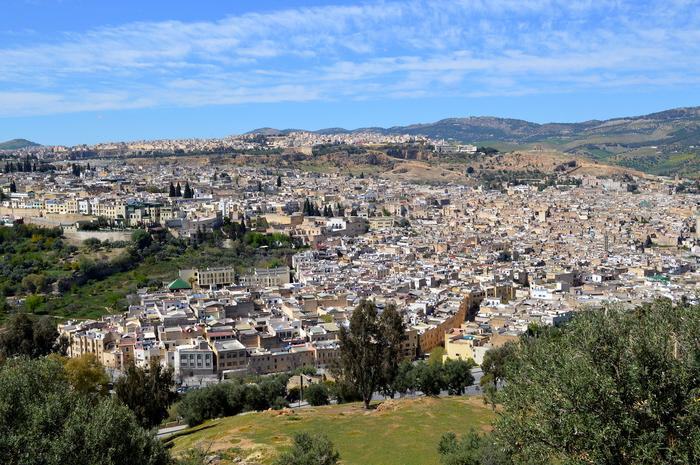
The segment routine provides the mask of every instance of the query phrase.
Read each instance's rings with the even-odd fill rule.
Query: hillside
[[[592,160],[626,167],[657,175],[672,175],[677,174],[693,176],[700,174],[700,107],[674,109],[640,116],[618,118],[601,121],[595,120],[576,123],[551,123],[541,124],[515,119],[492,117],[449,118],[432,123],[384,128],[365,128],[350,130],[335,128],[316,131],[321,134],[335,134],[345,132],[371,131],[386,134],[424,135],[433,138],[480,145],[487,144],[505,151],[538,148],[557,150],[569,154],[580,155]]]
[[[0,142],[0,150],[16,150],[29,147],[36,147],[41,145],[25,139],[14,139],[4,142]]]
[[[226,464],[269,464],[281,449],[290,444],[292,433],[304,431],[327,434],[340,452],[342,465],[438,465],[437,445],[441,434],[451,431],[462,433],[472,427],[478,430],[487,430],[495,414],[478,398],[453,397],[449,398],[423,398],[384,402],[377,410],[366,411],[358,404],[349,404],[281,411],[270,411],[224,418],[210,421],[173,440],[173,451],[176,455],[194,447],[200,447],[220,454]]]

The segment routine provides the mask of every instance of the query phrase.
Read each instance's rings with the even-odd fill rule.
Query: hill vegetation
[[[36,147],[40,145],[34,142],[24,139],[14,139],[4,142],[0,142],[0,150],[18,150],[23,148],[32,147]]]
[[[505,151],[524,150],[541,147],[574,155],[580,155],[596,161],[628,167],[652,174],[665,175],[681,174],[695,176],[700,173],[700,107],[674,109],[641,116],[616,118],[602,121],[594,120],[576,123],[552,123],[540,124],[517,119],[489,117],[450,118],[431,123],[385,128],[362,128],[354,130],[346,130],[338,128],[316,131],[321,134],[355,133],[362,131],[371,131],[389,135],[408,134],[477,145],[488,144]],[[275,135],[290,132],[275,130]],[[267,129],[266,134],[274,133]]]
[[[499,464],[504,465],[557,464],[697,464],[700,451],[700,410],[697,403],[700,390],[700,349],[697,339],[700,329],[700,308],[683,304],[675,305],[667,300],[660,300],[629,311],[610,306],[602,310],[582,312],[563,328],[531,328],[528,334],[515,346],[493,358],[484,369],[505,382],[501,390],[489,392],[503,406],[489,435],[461,434],[444,436],[440,446],[444,464],[459,465]]]
[[[123,310],[127,305],[127,295],[135,293],[138,288],[160,288],[164,282],[175,280],[180,268],[215,266],[235,266],[241,273],[250,267],[286,263],[295,249],[288,236],[270,235],[247,231],[233,241],[229,248],[223,248],[224,232],[219,230],[213,235],[204,235],[188,241],[161,234],[150,234],[144,230],[135,230],[131,242],[115,243],[87,240],[79,247],[67,244],[60,230],[26,225],[18,225],[12,228],[0,228],[0,324],[12,312],[23,310],[39,315],[49,315],[65,318],[98,318],[102,315]]]

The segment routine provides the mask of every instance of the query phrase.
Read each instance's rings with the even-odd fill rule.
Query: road
[[[158,430],[157,434],[158,438],[163,439],[164,439],[174,434],[187,428],[188,428],[188,424],[181,424],[183,425],[179,425],[171,427],[162,428]]]

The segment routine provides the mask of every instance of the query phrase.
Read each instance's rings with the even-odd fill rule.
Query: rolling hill
[[[41,145],[25,139],[14,139],[4,142],[0,142],[0,150],[16,150],[29,147],[36,147]]]
[[[352,130],[334,128],[315,131],[320,134],[335,134],[345,132],[371,131],[386,134],[401,134],[420,135],[463,143],[492,145],[501,150],[527,149],[537,147],[583,156],[596,161],[623,166],[658,175],[700,175],[700,106],[674,109],[641,116],[627,117],[604,120],[594,120],[576,123],[552,123],[540,124],[517,119],[490,117],[449,118],[432,123],[384,128],[363,128]]]

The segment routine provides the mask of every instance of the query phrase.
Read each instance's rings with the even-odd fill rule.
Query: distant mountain
[[[630,167],[654,174],[668,175],[677,174],[697,175],[700,171],[700,107],[673,109],[641,116],[617,118],[602,121],[594,120],[576,123],[553,123],[539,124],[517,119],[490,117],[449,118],[432,123],[384,128],[366,128],[351,130],[339,128],[324,129],[316,132],[320,134],[337,134],[370,131],[389,135],[396,134],[423,135],[435,139],[444,139],[461,143],[488,144],[507,150],[530,147],[538,145],[568,153],[583,155],[595,160]]]
[[[0,142],[0,150],[15,150],[30,147],[36,147],[41,145],[25,139],[14,139],[4,142]]]
[[[274,128],[264,127],[266,128],[261,128],[250,131],[245,134],[258,134],[266,136],[276,136],[285,135],[297,131],[304,131],[300,129],[286,129],[282,130]]]

